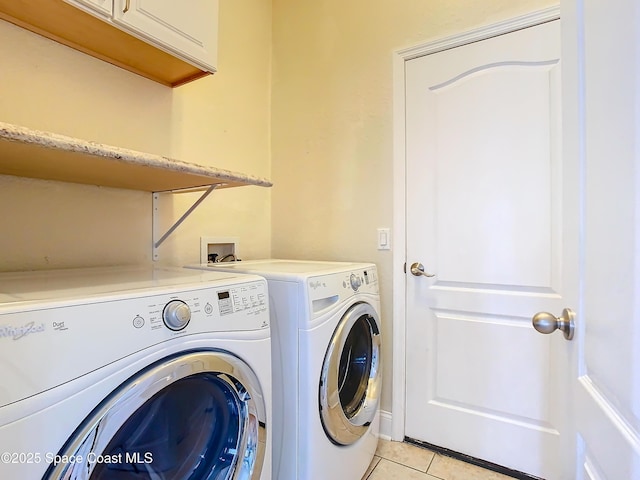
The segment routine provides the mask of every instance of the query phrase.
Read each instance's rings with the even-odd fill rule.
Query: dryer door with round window
[[[378,315],[370,304],[362,302],[354,304],[346,311],[334,332],[325,356],[320,381],[319,393],[320,413],[323,428],[331,441],[339,445],[349,445],[355,442],[366,433],[377,412],[380,394],[381,380],[380,347],[380,327]]]
[[[60,463],[52,464],[43,480],[77,479],[96,480],[152,480],[179,479],[183,480],[236,479],[258,480],[265,454],[266,414],[264,399],[257,377],[246,363],[229,353],[216,350],[198,350],[169,357],[150,366],[125,382],[96,408],[76,431],[59,453]]]

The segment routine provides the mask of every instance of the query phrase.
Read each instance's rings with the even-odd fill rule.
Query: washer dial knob
[[[351,288],[355,291],[357,291],[362,284],[361,279],[355,274],[351,274],[350,277],[350,282]]]
[[[184,329],[191,319],[191,311],[188,305],[184,302],[180,300],[173,300],[165,305],[163,312],[163,320],[166,326],[170,329],[176,331]]]

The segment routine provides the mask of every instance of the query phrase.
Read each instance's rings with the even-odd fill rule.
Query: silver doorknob
[[[547,312],[540,312],[534,315],[532,319],[532,324],[536,331],[545,334],[553,333],[555,330],[559,330],[563,332],[565,339],[569,340],[573,339],[575,327],[575,312],[568,308],[565,308],[560,317],[556,317],[552,314]]]
[[[427,273],[424,271],[424,267],[421,263],[417,262],[416,262],[411,265],[410,270],[410,272],[415,276],[435,277],[435,274],[431,274]]]

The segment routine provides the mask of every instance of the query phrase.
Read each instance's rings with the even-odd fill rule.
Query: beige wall
[[[161,262],[180,264],[199,261],[199,236],[238,236],[243,258],[273,257],[374,261],[380,269],[385,341],[385,388],[382,408],[391,410],[391,252],[376,251],[376,228],[392,226],[392,51],[554,4],[551,0],[509,0],[437,2],[402,0],[391,2],[273,0],[273,24],[271,3],[264,0],[237,0],[221,3],[219,74],[172,90],[0,21],[0,49],[1,67],[0,120],[22,125],[272,178],[276,186],[271,190],[252,186],[213,193],[160,249]],[[146,193],[0,176],[0,216],[6,226],[0,236],[0,271],[147,262],[151,260],[151,199]],[[166,228],[196,199],[196,194],[163,197],[162,222]]]
[[[219,74],[172,90],[4,22],[0,21],[0,49],[1,66],[0,121],[164,155],[266,177],[270,174],[269,152],[271,3],[263,0],[239,0],[220,3]],[[0,236],[0,271],[150,262],[151,258],[151,197],[148,193],[0,176],[0,217],[5,225]],[[268,256],[270,249],[270,189],[246,187],[213,194],[159,251],[163,262],[186,263],[199,261],[199,235],[233,235],[239,237],[242,251],[258,256]],[[168,227],[198,195],[192,194],[165,197],[163,203],[163,225]]]
[[[271,176],[270,152],[271,62],[271,2],[263,0],[220,1],[219,69],[215,75],[188,84],[175,90],[172,117],[172,127],[174,134],[173,149],[178,158],[268,178]],[[207,208],[198,208],[167,242],[168,255],[160,252],[164,260],[181,265],[200,261],[200,237],[238,237],[241,258],[267,258],[271,254],[271,189],[253,186],[216,191],[205,201]],[[174,217],[178,217],[198,198],[199,194],[174,195]]]
[[[304,2],[297,0],[274,0],[272,126],[273,198],[272,251],[275,257],[371,261],[377,264],[380,272],[383,318],[385,376],[382,409],[391,410],[392,259],[391,252],[376,250],[376,228],[393,226],[392,171],[392,51],[557,4],[550,0],[430,1],[421,0],[369,1],[364,0]]]

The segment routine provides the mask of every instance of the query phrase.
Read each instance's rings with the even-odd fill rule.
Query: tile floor
[[[375,456],[363,480],[506,480],[513,478],[488,470],[406,443],[380,440]]]

